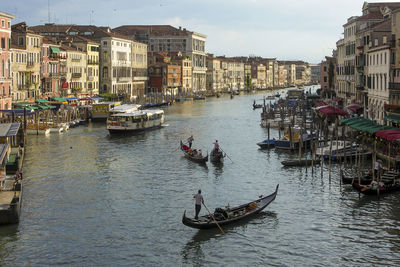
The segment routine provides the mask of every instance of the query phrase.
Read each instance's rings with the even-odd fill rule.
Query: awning
[[[34,101],[40,103],[44,103],[49,102],[47,100],[43,99],[39,99],[37,100]]]
[[[357,110],[361,109],[361,106],[360,106],[356,104],[354,104],[346,106],[346,108],[352,111],[352,112],[356,112]]]
[[[52,97],[51,99],[55,101],[63,102],[68,101],[64,98],[58,97]]]
[[[334,107],[330,106],[326,107],[324,107],[320,109],[319,108],[319,113],[320,112],[326,115],[332,115],[336,116],[340,115],[343,116],[347,115],[347,112],[339,108]]]
[[[60,53],[60,51],[58,47],[54,47],[50,46],[50,48],[53,54],[54,53]]]
[[[79,99],[76,97],[70,97],[65,99],[68,101],[77,100]]]
[[[389,115],[384,118],[386,121],[392,122],[399,123],[400,123],[400,116],[393,115]]]
[[[390,141],[395,140],[396,140],[400,139],[400,129],[393,129],[391,130],[384,130],[378,131],[374,134],[378,137],[386,139]]]
[[[62,85],[63,90],[64,89],[68,88],[68,82],[64,82]]]

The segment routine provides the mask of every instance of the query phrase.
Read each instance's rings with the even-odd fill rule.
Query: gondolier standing
[[[190,149],[192,145],[192,143],[194,140],[193,135],[192,135],[187,139],[189,146]]]
[[[215,152],[219,152],[219,145],[218,140],[214,140],[216,141],[212,144],[214,144],[214,150]]]
[[[198,215],[201,209],[201,204],[203,203],[204,205],[204,201],[203,198],[201,194],[201,190],[198,190],[198,193],[192,198],[195,198],[195,219],[198,219]]]

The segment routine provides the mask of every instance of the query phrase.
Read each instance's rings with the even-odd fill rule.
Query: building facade
[[[15,17],[5,12],[0,12],[0,38],[1,42],[0,51],[0,96],[0,109],[11,109],[12,102],[11,81],[12,83],[11,62],[11,55],[10,51],[11,45],[11,20]]]

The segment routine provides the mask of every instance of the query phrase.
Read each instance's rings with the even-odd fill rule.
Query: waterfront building
[[[19,102],[24,101],[27,97],[27,57],[27,52],[25,46],[19,46],[11,44],[11,50],[10,48],[11,56],[11,74],[12,80],[11,84],[12,88],[12,102]]]
[[[62,45],[61,48],[66,54],[66,83],[68,87],[63,86],[64,90],[63,91],[63,96],[67,96],[72,95],[78,96],[78,94],[87,93],[85,85],[86,83],[86,70],[87,68],[86,53],[82,51],[75,47],[69,46],[72,44],[68,43],[68,45]]]
[[[86,83],[83,87],[82,95],[89,95],[91,96],[99,94],[99,69],[100,57],[99,53],[100,47],[99,43],[93,40],[86,38],[82,36],[75,36],[70,39],[70,46],[77,48],[81,51],[86,53],[86,68],[85,72],[86,78]]]
[[[373,120],[376,120],[379,124],[384,124],[384,105],[389,103],[389,87],[388,89],[389,82],[391,46],[390,40],[391,36],[391,20],[386,20],[377,24],[376,24],[371,27],[371,40],[369,48],[366,54],[368,69],[368,73],[366,86],[368,91],[368,117]]]
[[[278,70],[279,78],[278,85],[279,87],[283,87],[287,86],[287,71],[284,65],[279,65],[278,69],[279,71]]]
[[[266,73],[266,67],[264,64],[260,63],[255,65],[256,73],[256,87],[259,89],[265,89],[267,88]]]
[[[205,50],[206,36],[202,34],[190,31],[180,27],[178,29],[169,25],[126,25],[112,29],[115,31],[125,35],[137,41],[142,42],[148,45],[148,54],[158,52],[170,52],[181,53],[185,56],[189,56],[192,61],[192,88],[193,92],[206,92],[206,54]]]
[[[149,82],[150,92],[155,93],[160,93],[168,95],[177,95],[182,85],[181,82],[181,66],[175,62],[171,62],[171,59],[166,52],[161,52],[159,53],[153,53],[151,57],[149,57],[149,64],[148,68]]]
[[[295,64],[285,63],[284,65],[286,70],[287,76],[287,82],[289,87],[294,86],[295,86],[296,80],[296,66]]]
[[[61,61],[60,49],[60,45],[46,38],[43,38],[43,42],[41,54],[42,61],[41,64],[41,97],[51,97],[60,96],[61,90],[60,59]],[[64,75],[64,79],[66,78]]]
[[[334,77],[336,76],[335,73],[335,58],[333,57],[326,56],[325,59],[325,61],[323,61],[319,64],[320,70],[320,76],[319,80],[320,80],[321,89],[325,91],[325,92],[329,92],[334,89]],[[331,87],[329,84],[329,71],[331,65],[333,68],[333,74]]]
[[[11,43],[10,39],[12,38],[11,33],[11,20],[15,17],[10,14],[4,12],[0,12],[0,40],[1,44],[0,49],[0,95],[1,93],[0,102],[0,109],[10,109],[12,104],[11,82],[12,80],[10,53]]]
[[[256,75],[253,76],[253,74],[252,65],[248,62],[244,64],[244,70],[245,82],[245,86],[248,86],[247,82],[248,83],[252,86],[250,88],[246,88],[246,89],[250,89],[254,88],[257,80],[256,77]]]
[[[181,87],[179,93],[186,95],[191,93],[193,91],[191,90],[192,84],[192,62],[189,56],[183,56],[182,53],[176,53],[172,55],[171,62],[178,64],[181,68]]]
[[[207,91],[211,93],[215,93],[220,92],[223,90],[223,71],[221,67],[221,62],[222,61],[217,58],[215,58],[213,54],[208,54],[206,59],[207,75]]]
[[[269,88],[275,87],[274,86],[274,62],[270,60],[267,60],[266,63],[266,87]]]
[[[25,75],[26,79],[24,80],[25,84],[24,88],[25,92],[23,95],[24,100],[32,100],[35,98],[40,97],[41,77],[40,79],[41,62],[42,36],[35,33],[27,26],[25,22],[22,22],[11,26],[12,32],[11,40],[12,44],[16,47],[21,48],[26,50],[26,67],[27,67]]]
[[[320,72],[321,68],[321,64],[309,64],[311,71],[311,83],[314,84],[319,84],[320,82],[321,73]]]
[[[236,90],[243,90],[245,89],[245,85],[244,68],[244,63],[240,61],[233,61],[233,66],[234,84],[234,88],[236,88]]]

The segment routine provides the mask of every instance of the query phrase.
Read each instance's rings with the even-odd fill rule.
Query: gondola
[[[308,158],[302,158],[298,159],[297,157],[297,159],[282,161],[281,164],[287,167],[298,166],[311,166],[312,162],[312,159]],[[314,162],[314,164],[319,164],[320,162],[320,160],[319,159],[315,159]]]
[[[362,185],[361,185],[357,182],[353,182],[352,186],[358,191],[366,195],[378,195],[378,187],[379,189],[379,195],[397,191],[400,191],[400,183],[398,182],[389,184],[385,184],[384,186]]]
[[[253,104],[253,109],[255,109],[262,108],[262,104]]]
[[[257,145],[261,148],[259,149],[264,149],[271,148],[275,147],[275,139],[266,139],[261,142],[258,142]]]
[[[342,175],[341,179],[343,184],[352,184],[353,182],[357,182],[358,184],[358,177],[347,177],[343,175]],[[363,177],[360,177],[360,180],[361,184],[370,184],[372,181],[372,176],[369,174],[368,174]]]
[[[208,152],[206,156],[201,156],[201,157],[192,154],[195,149],[191,149],[187,146],[182,143],[182,140],[180,144],[181,146],[181,150],[183,151],[185,158],[189,159],[190,160],[197,163],[204,164],[208,161]]]
[[[215,151],[215,149],[213,149],[210,154],[210,162],[217,163],[223,162],[222,161],[225,156],[225,154],[221,151]]]
[[[278,184],[274,193],[265,197],[261,197],[257,200],[229,209],[225,209],[217,208],[213,215],[216,220],[220,226],[226,225],[253,216],[261,211],[269,205],[276,197],[278,190],[279,184]],[[190,227],[200,229],[206,229],[213,228],[217,227],[217,226],[213,219],[208,215],[200,216],[199,219],[194,219],[186,217],[186,209],[183,214],[182,221],[183,224]]]

